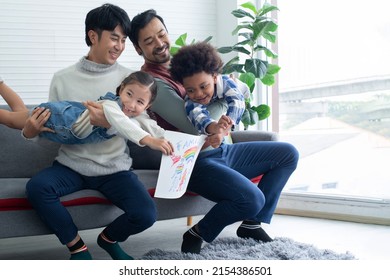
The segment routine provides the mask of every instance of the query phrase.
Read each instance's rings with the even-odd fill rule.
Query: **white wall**
[[[66,0],[43,0],[39,1],[23,0],[0,0],[0,74],[10,86],[16,90],[27,104],[35,104],[47,100],[49,86],[52,75],[58,70],[76,62],[82,56],[87,54],[88,50],[84,38],[84,20],[88,11],[106,2],[103,1],[91,0]],[[229,14],[236,6],[236,0],[170,0],[168,5],[166,1],[152,0],[137,1],[133,0],[113,0],[108,2],[115,4],[126,10],[131,18],[140,12],[153,7],[165,20],[172,42],[181,34],[187,32],[189,39],[201,40],[213,35],[212,43],[219,46],[231,44],[231,33],[235,18]],[[143,60],[134,51],[130,41],[127,41],[127,48],[118,61],[131,69],[139,69]],[[0,104],[5,103],[0,97]]]

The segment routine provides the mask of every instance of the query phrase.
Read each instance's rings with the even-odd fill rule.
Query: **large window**
[[[386,1],[380,0],[365,1],[361,0],[322,1],[300,0],[290,1],[280,0],[276,2],[279,8],[278,17],[279,26],[278,41],[279,64],[282,68],[279,75],[279,126],[281,140],[291,142],[299,149],[301,157],[298,168],[287,184],[285,191],[290,193],[317,194],[347,198],[370,199],[387,204],[390,200],[390,173],[388,168],[390,160],[390,23]]]

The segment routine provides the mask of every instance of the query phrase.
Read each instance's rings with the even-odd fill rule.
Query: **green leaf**
[[[254,3],[250,2],[247,2],[240,5],[240,6],[247,9],[251,10],[254,14],[257,14],[258,12],[256,6],[255,7]]]
[[[273,22],[269,21],[265,21],[261,22],[255,22],[253,25],[253,37],[254,39],[258,39],[261,36],[266,37],[264,36],[270,37],[273,35],[269,32],[272,32],[269,30],[273,30],[275,24]],[[269,40],[272,42],[275,42],[273,41]],[[266,39],[268,39],[267,37]]]
[[[256,78],[253,73],[242,73],[241,75],[240,73],[239,80],[241,81],[248,85],[249,89],[254,88]],[[252,90],[251,91],[252,93]]]
[[[171,46],[170,49],[170,53],[172,57],[174,55],[179,51],[180,47],[175,46]]]
[[[232,52],[234,50],[232,46],[227,46],[225,47],[221,47],[217,48],[217,51],[222,54],[224,54]]]
[[[278,26],[275,22],[271,21],[268,21],[266,26],[265,27],[265,31],[268,32],[276,32],[277,28],[278,30]]]
[[[264,38],[272,43],[275,43],[276,41],[276,35],[275,35],[268,33],[263,33],[262,36]]]
[[[239,31],[242,29],[246,29],[253,30],[252,24],[239,24],[241,25],[237,25],[237,27],[232,31],[232,35],[236,35],[238,32]]]
[[[256,119],[258,119],[257,112],[251,109],[245,109],[245,110],[242,116],[241,121],[244,125],[246,127],[248,127],[250,125],[254,125],[256,123]]]
[[[270,112],[270,108],[269,106],[265,104],[263,104],[256,106],[252,106],[251,109],[256,112],[258,120],[263,120],[269,117],[271,113]]]
[[[254,74],[256,78],[260,78],[261,79],[266,74],[268,65],[268,62],[257,58],[253,59],[246,59],[244,68],[246,72],[250,72]]]
[[[248,17],[252,19],[254,19],[254,16],[251,14],[241,9],[237,9],[232,11],[232,15],[233,15],[237,18],[241,18]]]
[[[236,63],[239,61],[239,57],[237,56],[230,60],[223,66],[222,70],[222,74],[229,74],[235,72],[239,72],[239,73],[243,72],[243,69],[244,65],[242,64]]]
[[[210,41],[212,40],[210,39],[214,38],[212,36],[208,36],[207,38],[203,40],[203,42],[207,42],[206,43]]]
[[[279,72],[281,68],[281,67],[275,64],[268,64],[267,73],[267,74],[271,74],[273,75]]]
[[[239,61],[239,56],[237,56],[233,58],[228,61],[225,65],[237,64]]]
[[[267,73],[262,79],[261,77],[261,82],[265,85],[270,86],[274,84],[275,83],[275,79],[273,74],[271,74]]]
[[[236,72],[241,73],[245,72],[243,70],[244,65],[242,64],[232,64],[230,65],[225,65],[222,70],[223,75],[224,74],[228,74]]]
[[[256,46],[255,46],[253,50],[255,51],[253,52],[257,52],[264,51],[264,53],[265,53],[267,57],[276,58],[278,57],[278,55],[266,47],[264,46],[258,45]]]
[[[183,33],[185,34],[180,35],[176,41],[175,42],[176,45],[179,46],[184,46],[186,45],[187,33]]]
[[[243,33],[239,33],[238,36],[241,36],[245,38],[246,40],[241,41],[236,44],[237,45],[244,45],[252,41],[253,36],[253,32],[241,32]]]
[[[264,50],[264,51],[267,57],[273,58],[277,58],[278,56],[278,55],[267,48]]]
[[[245,47],[239,46],[233,46],[233,50],[238,52],[241,53],[248,55],[250,55],[250,51],[248,51]]]
[[[264,3],[263,7],[260,9],[258,15],[262,16],[263,15],[275,10],[280,10],[275,6],[271,5],[268,3]]]

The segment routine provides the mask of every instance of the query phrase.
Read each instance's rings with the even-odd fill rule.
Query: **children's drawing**
[[[155,193],[155,197],[164,198],[179,198],[184,194],[187,188],[188,182],[194,166],[197,157],[204,142],[206,137],[204,135],[198,136],[172,131],[166,131],[164,137],[170,141],[174,148],[174,154],[169,156],[163,155],[162,157],[158,179]]]

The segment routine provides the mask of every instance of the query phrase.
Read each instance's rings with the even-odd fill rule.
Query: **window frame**
[[[283,214],[307,217],[332,219],[337,220],[366,223],[371,224],[390,225],[390,200],[384,199],[369,198],[353,196],[334,195],[311,193],[302,193],[290,191],[283,191],[280,198],[276,211],[279,214]],[[269,130],[280,133],[279,120],[280,111],[279,110],[279,80],[277,74],[275,82],[271,89],[270,108],[271,106],[271,119],[267,121]],[[278,54],[278,48],[279,40],[277,40],[272,49]],[[279,13],[275,12],[271,16],[277,21]],[[270,0],[271,4],[277,6],[278,0]],[[264,2],[264,0],[257,0],[258,5]],[[278,64],[278,57],[272,63]]]

